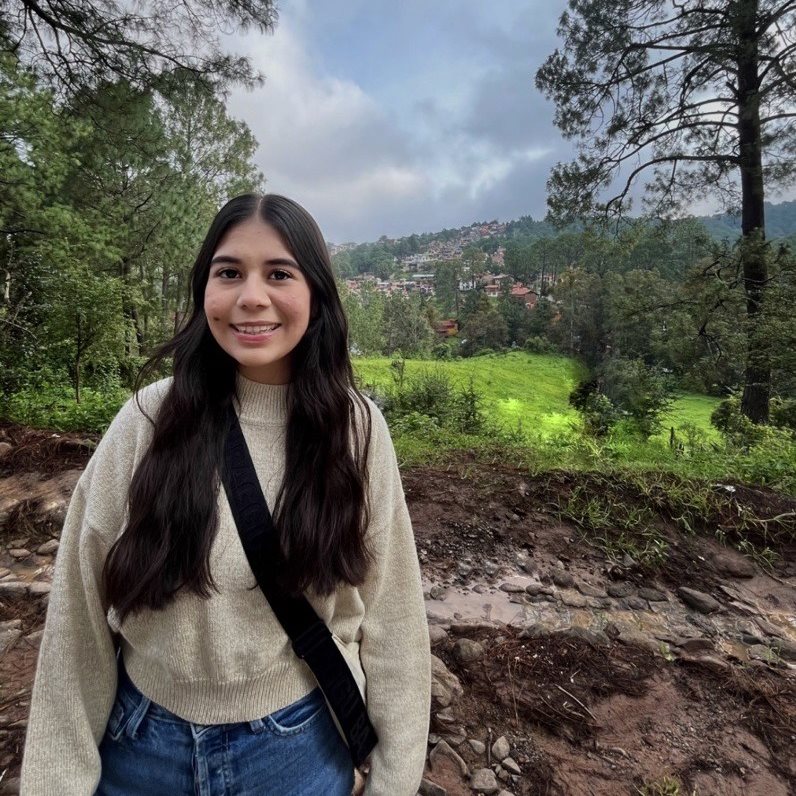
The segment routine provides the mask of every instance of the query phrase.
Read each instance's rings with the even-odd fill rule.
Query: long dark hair
[[[182,587],[207,598],[215,588],[208,560],[217,525],[217,502],[228,407],[236,395],[237,363],[216,342],[209,329],[203,307],[211,259],[226,231],[255,216],[275,228],[302,270],[310,286],[311,314],[308,330],[291,354],[291,381],[288,386],[285,475],[272,513],[281,543],[283,587],[297,593],[311,588],[326,596],[340,583],[361,584],[371,560],[364,536],[368,521],[366,464],[371,434],[370,412],[355,384],[348,351],[347,323],[336,288],[326,244],[315,221],[300,205],[282,196],[248,194],[231,199],[214,218],[191,272],[193,309],[183,328],[156,352],[139,374],[136,391],[169,356],[173,356],[173,381],[156,414],[152,441],[135,471],[129,489],[129,523],[109,551],[103,574],[105,597],[121,618],[142,608],[162,609]],[[357,404],[365,423],[356,423]]]

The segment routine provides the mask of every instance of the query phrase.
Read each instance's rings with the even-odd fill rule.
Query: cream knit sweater
[[[105,555],[125,525],[127,491],[131,476],[151,440],[151,425],[131,398],[115,418],[77,484],[64,524],[33,692],[22,771],[22,796],[89,796],[98,784],[101,766],[98,749],[116,695],[115,633],[131,679],[147,697],[190,722],[205,724],[240,722],[262,717],[304,696],[317,685],[308,667],[293,652],[289,640],[258,587],[245,557],[223,488],[219,490],[219,526],[210,554],[211,571],[219,590],[207,599],[181,592],[164,610],[135,613],[122,623],[104,603],[99,586]],[[306,595],[336,637],[357,677],[364,676],[368,713],[380,739],[373,753],[366,792],[371,796],[414,796],[420,783],[426,748],[430,702],[430,654],[418,559],[395,456],[386,422],[371,401],[372,439],[368,461],[371,519],[367,534],[376,558],[366,582],[358,588],[343,586],[328,598]],[[238,376],[240,422],[268,505],[273,507],[283,474],[287,386],[257,384]],[[138,393],[148,414],[155,412],[170,383],[164,379]]]

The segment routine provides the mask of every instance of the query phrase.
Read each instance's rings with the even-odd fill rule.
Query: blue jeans
[[[147,698],[133,684],[121,665],[117,695],[100,749],[102,771],[97,796],[258,796],[350,796],[353,785],[353,764],[348,750],[335,725],[320,689],[261,719],[233,724],[201,725],[185,721]]]

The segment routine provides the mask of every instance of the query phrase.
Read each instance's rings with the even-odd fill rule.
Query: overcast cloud
[[[267,189],[293,197],[306,206],[318,220],[328,241],[375,240],[381,235],[396,236],[464,225],[477,220],[515,218],[528,213],[539,219],[545,214],[545,181],[554,162],[571,157],[571,149],[552,125],[552,107],[535,89],[532,78],[541,61],[556,47],[555,28],[564,0],[478,4],[452,0],[434,3],[411,0],[400,6],[378,0],[342,0],[334,4],[313,4],[284,0],[275,34],[266,37],[251,35],[234,42],[268,76],[265,85],[252,92],[236,91],[230,96],[230,112],[248,123],[260,144],[256,159],[267,179]]]

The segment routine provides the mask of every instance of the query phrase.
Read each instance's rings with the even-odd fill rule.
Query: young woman
[[[22,774],[22,793],[33,796],[161,794],[215,796],[219,794],[349,796],[355,780],[351,756],[309,668],[296,654],[249,567],[219,475],[230,406],[234,408],[280,540],[282,588],[305,595],[330,630],[365,694],[368,714],[379,740],[369,759],[366,795],[414,796],[420,783],[426,747],[430,700],[430,656],[418,561],[394,452],[385,421],[375,405],[356,391],[347,347],[347,328],[321,232],[306,210],[284,197],[247,195],[232,199],[215,217],[192,270],[193,311],[184,328],[158,352],[146,372],[171,355],[174,376],[139,390],[114,419],[78,483],[64,524],[32,699]]]

